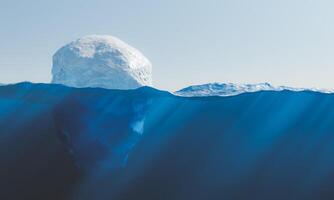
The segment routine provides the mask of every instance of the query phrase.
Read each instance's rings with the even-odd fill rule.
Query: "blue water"
[[[244,94],[231,97],[213,97],[187,98],[177,97],[165,92],[146,87],[135,90],[77,89],[58,85],[23,83],[0,87],[0,173],[1,199],[256,199],[334,199],[334,95],[311,92],[271,91]]]

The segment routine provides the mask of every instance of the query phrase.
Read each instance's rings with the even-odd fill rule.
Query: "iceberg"
[[[87,87],[97,87],[111,89],[134,89],[143,86],[152,86],[152,66],[150,62],[141,52],[115,37],[106,35],[92,35],[83,37],[66,45],[57,51],[53,56],[52,79],[52,83],[61,84],[68,86],[80,88]]]

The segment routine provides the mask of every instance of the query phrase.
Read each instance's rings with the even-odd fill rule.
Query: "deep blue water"
[[[253,200],[282,199],[334,199],[334,95],[311,92],[293,92],[289,91],[249,93],[230,97],[215,97],[187,98],[177,97],[165,92],[146,87],[135,90],[76,89],[58,85],[22,83],[0,87],[0,199],[186,199],[249,199]]]

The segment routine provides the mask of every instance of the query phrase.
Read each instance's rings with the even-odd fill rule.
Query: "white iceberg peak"
[[[106,35],[92,35],[83,37],[66,45],[57,51],[53,57],[52,79],[52,83],[56,83],[74,87],[98,87],[112,89],[132,89],[147,85],[152,86],[152,66],[150,62],[141,52],[115,37]]]

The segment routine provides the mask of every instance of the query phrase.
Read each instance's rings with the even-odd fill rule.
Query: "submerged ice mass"
[[[98,87],[110,89],[134,89],[143,86],[152,86],[152,66],[149,60],[139,51],[120,40],[114,37],[105,35],[93,35],[83,37],[66,45],[57,51],[53,56],[52,79],[52,83],[61,84],[74,87]]]

